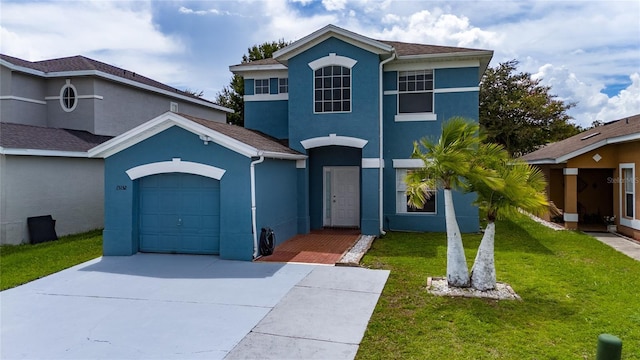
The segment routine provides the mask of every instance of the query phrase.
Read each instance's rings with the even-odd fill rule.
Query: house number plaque
[[[120,190],[124,191],[127,190],[127,186],[125,185],[116,185],[116,190]]]

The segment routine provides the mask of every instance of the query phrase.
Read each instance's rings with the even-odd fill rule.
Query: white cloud
[[[322,0],[322,3],[326,10],[331,11],[342,10],[346,7],[347,0]]]
[[[395,40],[410,42],[467,47],[491,48],[500,41],[500,37],[497,33],[480,29],[471,25],[467,17],[447,14],[438,8],[432,11],[426,10],[419,11],[408,16],[399,16],[395,14],[387,14],[382,17],[382,23],[388,24],[390,28],[386,26],[377,36],[382,39]]]
[[[107,63],[134,71],[163,82],[182,80],[184,67],[173,62],[170,58],[185,52],[185,45],[179,38],[161,33],[154,23],[149,3],[137,1],[128,2],[124,1],[116,2],[98,1],[96,2],[74,2],[72,6],[64,2],[28,3],[2,3],[2,11],[0,15],[0,51],[6,54],[32,61],[77,55],[84,55]]]
[[[541,79],[541,84],[551,86],[551,93],[558,96],[558,99],[567,102],[575,102],[576,106],[568,112],[573,118],[576,124],[585,127],[590,126],[594,120],[609,121],[640,113],[640,74],[635,73],[630,76],[631,84],[616,96],[608,97],[603,91],[606,85],[594,79],[588,81],[580,80],[576,74],[572,72],[565,66],[556,67],[551,64],[545,64],[539,68],[539,72],[532,74],[532,78]]]

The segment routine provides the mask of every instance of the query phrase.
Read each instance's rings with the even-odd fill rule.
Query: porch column
[[[565,227],[568,229],[577,229],[579,216],[578,217],[577,202],[577,182],[578,168],[563,168],[564,180],[564,217]]]

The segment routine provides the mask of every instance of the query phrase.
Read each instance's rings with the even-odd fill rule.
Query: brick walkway
[[[331,230],[326,230],[314,231],[310,234],[298,235],[291,239],[277,246],[273,254],[269,256],[263,256],[256,261],[279,262],[290,262],[307,263],[326,264],[333,265],[341,259],[344,254],[353,246],[360,236],[359,230]]]

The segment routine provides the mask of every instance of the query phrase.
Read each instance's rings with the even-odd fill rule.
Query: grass
[[[358,359],[595,359],[598,334],[608,333],[618,336],[623,342],[622,359],[640,359],[640,263],[582,233],[565,231],[556,232],[521,216],[511,219],[498,222],[496,236],[496,264],[498,281],[509,283],[521,297],[523,301],[499,301],[478,299],[437,297],[425,291],[427,276],[443,276],[446,269],[446,235],[441,233],[389,233],[375,242],[363,261],[364,266],[392,271],[372,317],[358,352]],[[469,267],[474,259],[481,235],[465,235],[464,240]]]
[[[41,243],[32,245],[28,244],[14,246],[8,245],[0,246],[0,290],[8,289],[51,274],[92,259],[102,255],[102,233],[100,229],[90,232],[62,237],[56,241]]]

